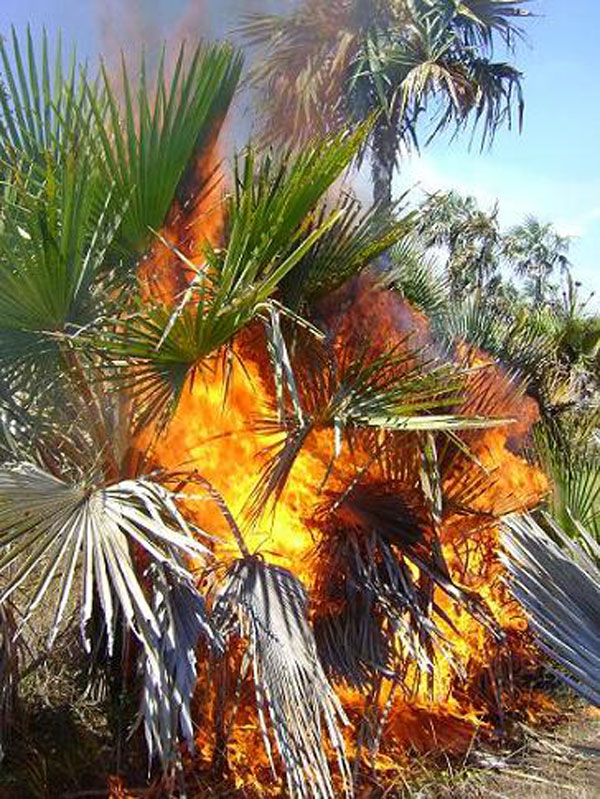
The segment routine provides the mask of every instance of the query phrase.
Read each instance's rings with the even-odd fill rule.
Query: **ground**
[[[403,797],[409,799],[509,799],[600,799],[600,710],[579,705],[570,708],[565,722],[552,731],[526,730],[522,747],[512,752],[494,753],[474,751],[464,763],[443,772],[427,770],[417,783],[387,794],[387,799]]]
[[[529,751],[522,755],[519,763],[519,754],[507,761],[506,767],[485,781],[483,796],[496,796],[511,799],[564,799],[575,796],[579,799],[598,799],[600,795],[600,711],[591,708],[581,710],[566,723],[551,734],[543,734],[532,738],[528,746]]]

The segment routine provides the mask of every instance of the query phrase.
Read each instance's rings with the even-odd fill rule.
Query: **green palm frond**
[[[4,39],[0,40],[0,56],[4,88],[0,95],[0,161],[5,164],[23,161],[30,166],[43,167],[48,156],[57,161],[73,146],[90,135],[93,120],[89,98],[95,91],[88,79],[85,67],[78,66],[74,50],[69,56],[68,63],[64,62],[61,38],[57,41],[54,58],[51,58],[49,41],[45,30],[41,39],[41,59],[36,54],[36,47],[28,27],[25,44],[20,42],[16,30],[11,28],[11,48]]]
[[[399,218],[376,206],[364,212],[358,200],[345,196],[333,207],[341,212],[339,219],[304,257],[293,272],[282,283],[283,302],[290,308],[299,308],[303,300],[314,300],[336,289],[352,277],[359,274],[374,262],[376,258],[409,233],[414,223],[415,212],[405,214]],[[315,222],[316,226],[332,212],[326,204]]]
[[[260,91],[267,114],[263,132],[268,140],[291,140],[300,144],[316,132],[326,133],[378,113],[379,118],[370,143],[377,158],[389,166],[397,160],[402,146],[409,148],[418,143],[417,124],[426,111],[438,121],[433,126],[433,137],[445,128],[463,129],[472,121],[475,129],[480,126],[482,146],[491,140],[499,127],[516,116],[520,125],[523,110],[520,73],[509,64],[492,62],[493,44],[498,38],[509,44],[521,33],[516,21],[528,15],[521,2],[497,0],[412,0],[406,3],[353,4],[338,0],[334,3],[321,0],[305,0],[287,16],[253,15],[241,29],[250,45],[262,51],[249,79]]]
[[[127,246],[137,252],[142,252],[150,242],[152,229],[157,230],[162,226],[178,190],[185,182],[186,170],[193,169],[192,156],[202,154],[223,123],[236,88],[242,68],[242,57],[228,45],[198,46],[187,63],[184,47],[180,50],[171,81],[167,83],[164,66],[165,54],[162,53],[155,81],[155,95],[151,97],[145,61],[142,57],[138,86],[133,87],[123,61],[122,82],[124,108],[120,109],[116,92],[106,71],[102,70],[105,99],[101,102],[90,92],[90,102],[93,108],[103,157],[102,163],[107,186],[113,186],[119,202],[127,206],[122,225],[121,234]]]
[[[83,148],[81,154],[70,156],[57,166],[49,160],[32,183],[17,172],[8,176],[1,210],[2,234],[0,238],[0,362],[3,383],[35,393],[48,387],[57,376],[56,368],[59,363],[61,338],[74,334],[114,308],[119,293],[112,267],[116,262],[115,242],[123,211],[110,191],[100,202],[93,163]]]
[[[467,45],[475,45],[480,44],[490,51],[493,47],[493,34],[498,34],[509,47],[513,44],[515,38],[522,35],[521,27],[513,21],[530,17],[532,13],[526,9],[526,5],[530,0],[449,0],[454,5],[458,25]]]
[[[580,524],[577,543],[549,519],[545,520],[552,537],[530,516],[507,518],[503,538],[506,554],[504,559],[510,575],[510,586],[515,596],[526,611],[541,648],[560,667],[553,673],[588,701],[600,707],[600,649],[599,644],[600,622],[600,548]]]
[[[389,270],[383,277],[383,282],[399,291],[406,300],[433,320],[443,314],[449,302],[450,290],[449,280],[440,270],[433,256],[428,254],[417,236],[407,236],[395,245],[390,252],[391,265]]]
[[[344,784],[344,795],[351,795],[352,780],[345,753],[344,739],[340,727],[346,720],[338,699],[328,682],[319,660],[314,635],[308,620],[308,598],[304,587],[288,570],[265,563],[257,558],[247,557],[235,562],[228,570],[216,596],[210,620],[216,628],[240,635],[248,647],[247,670],[251,669],[263,738],[270,762],[273,766],[269,727],[276,742],[285,769],[289,796],[305,798],[316,796],[332,799],[340,793],[334,786],[323,739],[324,728],[335,753]]]
[[[324,194],[353,158],[365,135],[365,129],[351,135],[342,134],[306,149],[297,157],[286,156],[281,161],[269,155],[259,162],[251,149],[237,167],[233,193],[226,200],[228,226],[226,247],[219,249],[206,245],[204,265],[187,264],[197,275],[176,310],[159,305],[147,307],[124,322],[119,318],[112,330],[100,333],[93,343],[114,363],[127,365],[126,383],[134,375],[133,389],[142,405],[154,412],[172,410],[188,378],[210,364],[206,360],[232,341],[237,333],[260,314],[268,311],[267,302],[274,294],[283,278],[294,270],[303,258],[338,220],[338,213],[321,217],[315,225],[311,221]],[[132,374],[129,366],[133,363],[137,367]]]
[[[552,427],[542,423],[536,427],[534,441],[536,454],[542,467],[551,480],[553,488],[549,511],[556,522],[565,532],[576,536],[581,524],[596,540],[600,540],[600,448],[593,435],[594,428],[597,423],[597,418],[587,423],[581,411],[577,416],[577,425],[580,430],[574,430],[567,424],[556,421]]]

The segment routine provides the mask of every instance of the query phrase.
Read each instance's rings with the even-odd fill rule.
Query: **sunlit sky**
[[[451,142],[438,141],[403,165],[396,182],[397,192],[416,184],[427,190],[452,188],[474,195],[485,208],[499,201],[501,224],[511,226],[530,212],[555,224],[559,232],[575,236],[571,252],[576,275],[588,291],[600,291],[600,97],[597,75],[598,48],[600,44],[600,4],[593,0],[532,0],[530,7],[538,16],[526,23],[528,42],[519,46],[515,63],[525,74],[526,113],[523,133],[501,131],[491,151],[481,154],[476,146],[469,150],[467,136]],[[274,9],[285,4],[275,0],[99,0],[0,0],[0,33],[8,35],[11,23],[22,29],[30,22],[35,32],[45,26],[51,35],[61,29],[64,40],[76,42],[79,56],[94,61],[100,51],[113,55],[122,46],[129,50],[145,39],[155,46],[162,38],[183,33],[189,40],[208,29],[222,31],[236,27],[238,10]]]

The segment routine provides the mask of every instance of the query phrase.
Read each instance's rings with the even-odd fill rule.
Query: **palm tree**
[[[520,0],[434,0],[403,0],[397,3],[390,0],[306,0],[288,16],[254,15],[241,27],[249,44],[265,52],[252,71],[252,82],[260,89],[265,115],[264,131],[267,138],[301,143],[316,133],[325,134],[345,123],[353,124],[376,115],[369,141],[372,160],[373,201],[390,208],[393,176],[402,149],[418,144],[420,120],[433,119],[433,130],[428,141],[448,126],[458,130],[469,125],[480,126],[482,146],[491,141],[500,125],[511,123],[515,111],[520,126],[523,109],[520,73],[510,64],[491,60],[496,38],[511,48],[520,31],[515,22],[529,15]]]
[[[479,208],[474,198],[469,196],[464,197],[454,191],[431,195],[421,206],[419,210],[418,234],[427,248],[443,248],[447,253],[446,269],[450,282],[452,294],[455,298],[463,295],[469,286],[481,292],[486,283],[496,275],[499,263],[500,233],[497,216],[499,211],[497,207],[486,213]]]
[[[164,57],[150,76],[142,59],[136,86],[124,70],[119,90],[105,71],[96,79],[65,65],[59,48],[53,64],[45,36],[40,59],[29,32],[24,46],[13,31],[12,48],[0,41],[7,94],[0,99],[0,152],[7,165],[0,214],[0,675],[14,682],[12,617],[21,637],[44,602],[53,608],[46,621],[48,647],[77,613],[84,651],[114,655],[123,642],[122,679],[141,673],[140,709],[151,759],[158,758],[166,774],[181,776],[181,740],[193,748],[192,699],[202,650],[211,659],[220,687],[253,685],[267,753],[274,737],[291,796],[336,795],[323,738],[328,734],[348,794],[352,789],[341,726],[346,721],[333,683],[352,682],[368,692],[403,673],[409,657],[431,675],[436,656],[451,657],[439,624],[448,618],[432,599],[434,585],[495,631],[484,604],[453,582],[438,540],[446,501],[486,528],[490,521],[472,502],[495,479],[487,470],[472,484],[468,473],[474,466],[464,437],[506,422],[495,394],[458,364],[424,357],[405,336],[374,338],[370,317],[357,326],[346,319],[334,294],[335,313],[327,315],[324,303],[332,292],[362,273],[377,255],[404,237],[413,224],[412,214],[395,221],[326,194],[365,145],[369,124],[307,144],[299,155],[256,154],[250,147],[235,159],[231,185],[222,188],[223,230],[218,241],[187,241],[196,204],[194,170],[207,159],[240,77],[241,57],[228,46],[198,47],[187,59],[182,49],[167,82]],[[279,439],[268,451],[250,506],[249,520],[261,518],[283,492],[296,459],[310,438],[326,432],[333,442],[324,480],[335,474],[338,488],[326,491],[318,519],[322,574],[314,589],[318,618],[309,618],[307,589],[293,572],[271,563],[268,552],[251,552],[239,524],[214,486],[198,473],[161,469],[154,446],[195,384],[237,358],[246,335],[254,336],[271,403],[253,424]],[[196,528],[189,507],[199,496],[215,504],[227,524],[237,555],[219,561],[212,533]],[[167,292],[153,292],[146,255],[162,243],[177,277]],[[215,738],[226,744],[225,711],[238,708],[239,688],[216,690]],[[344,471],[342,452],[353,452],[352,469]],[[11,708],[3,686],[0,711]]]
[[[550,281],[557,271],[564,275],[569,270],[570,264],[567,257],[571,238],[558,234],[551,223],[543,223],[535,216],[528,216],[523,223],[512,228],[505,237],[503,254],[519,275],[527,279],[531,298],[535,306],[539,307],[549,300]]]

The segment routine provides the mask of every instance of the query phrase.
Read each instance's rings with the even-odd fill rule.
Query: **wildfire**
[[[535,403],[517,391],[513,382],[483,355],[458,348],[456,360],[471,370],[461,412],[507,418],[505,426],[463,434],[464,449],[450,446],[439,454],[443,493],[447,499],[438,533],[451,577],[461,589],[477,596],[504,635],[498,638],[478,617],[437,586],[431,600],[441,613],[440,629],[455,662],[438,655],[431,677],[414,667],[408,669],[402,684],[384,679],[375,698],[341,682],[336,689],[353,723],[348,735],[349,750],[356,745],[355,731],[368,719],[372,703],[388,707],[376,765],[381,772],[398,767],[408,749],[465,752],[476,733],[490,733],[506,711],[517,707],[525,695],[519,692],[520,675],[534,670],[534,659],[524,620],[503,585],[498,551],[498,519],[504,514],[534,506],[547,491],[546,477],[525,461],[520,449],[536,416]],[[320,544],[326,534],[318,510],[328,496],[335,499],[353,481],[370,458],[366,444],[362,452],[343,450],[330,471],[334,435],[327,431],[312,431],[295,461],[285,487],[275,507],[256,524],[248,520],[248,505],[268,453],[277,442],[277,435],[263,431],[256,422],[274,402],[273,387],[266,377],[264,340],[259,331],[251,330],[237,346],[245,364],[217,362],[187,387],[167,431],[155,444],[154,457],[165,469],[194,469],[220,492],[243,530],[249,550],[293,572],[311,592],[313,617],[336,605],[323,587],[335,577],[318,558]],[[391,292],[379,291],[362,279],[319,310],[332,332],[337,357],[366,341],[372,354],[392,345],[407,346],[407,333],[416,358],[432,349],[427,321]],[[218,244],[224,226],[214,190],[193,193],[193,199],[174,208],[163,236],[197,263],[203,239]],[[262,750],[257,717],[242,698],[237,720],[228,744],[229,765],[238,787],[254,786],[260,796],[278,792]],[[192,275],[166,246],[158,243],[142,266],[141,275],[150,295],[172,303]],[[197,525],[215,537],[215,555],[220,562],[235,556],[236,548],[230,529],[215,503],[208,501],[192,506]],[[415,439],[405,434],[402,446],[414,473],[404,489],[414,492],[418,479]],[[214,161],[196,165],[192,182],[195,186],[213,172]],[[202,731],[198,742],[201,755],[210,759],[214,742],[210,733]],[[357,525],[342,507],[339,513],[342,536],[346,525]],[[210,696],[203,696],[199,705],[210,704]]]

